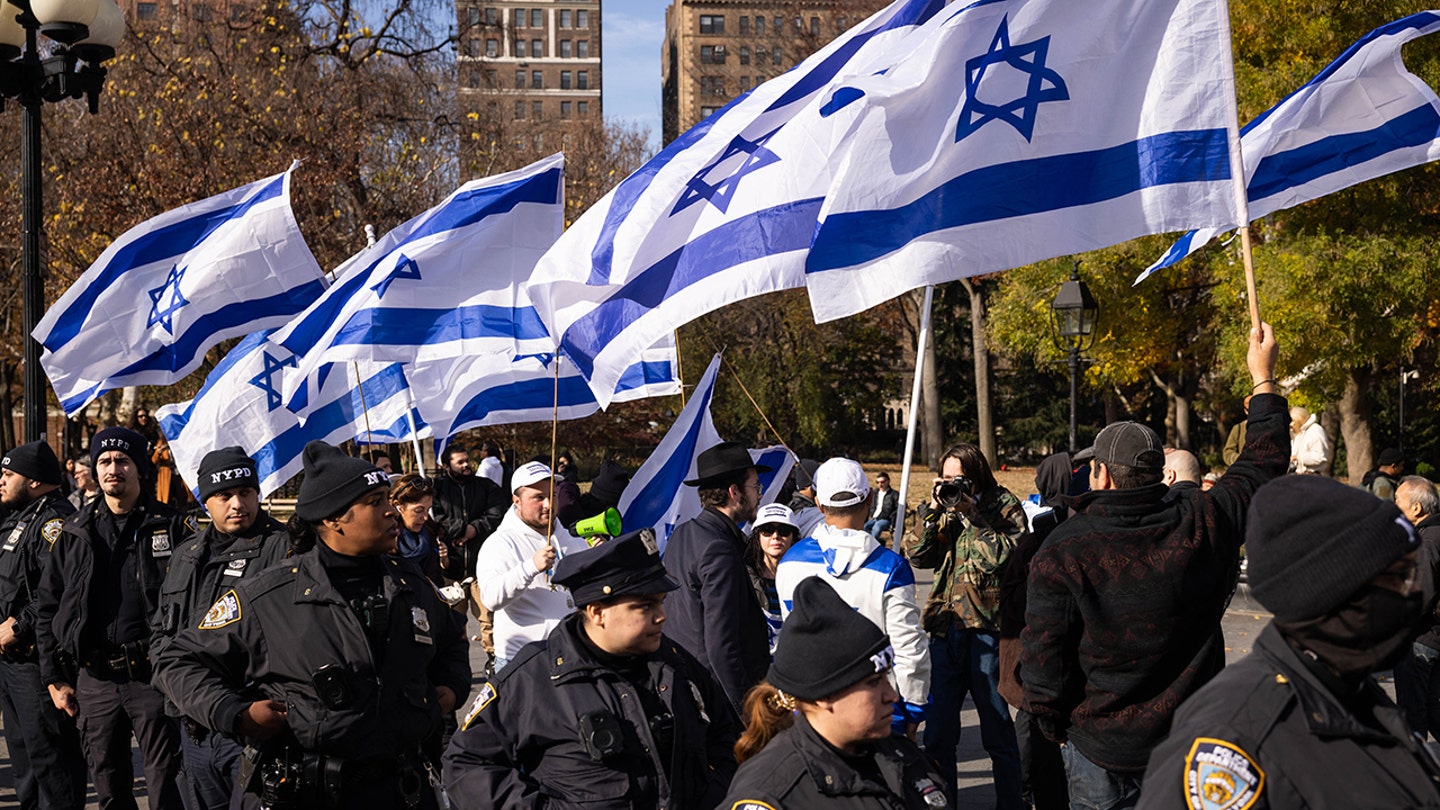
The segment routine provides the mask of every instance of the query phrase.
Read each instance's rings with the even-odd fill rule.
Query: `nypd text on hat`
[[[218,471],[211,474],[212,484],[217,484],[226,481],[248,479],[254,477],[253,471],[247,467],[240,467],[231,469]]]
[[[101,449],[111,449],[128,450],[129,444],[125,439],[112,437],[99,440]]]
[[[382,471],[377,470],[364,473],[364,477],[367,485],[371,486],[378,485],[387,481],[389,477]]]

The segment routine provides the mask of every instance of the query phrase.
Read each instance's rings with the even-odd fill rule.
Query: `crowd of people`
[[[670,532],[611,519],[630,476],[608,460],[583,491],[569,455],[506,464],[498,447],[446,447],[435,475],[396,474],[384,453],[353,457],[321,441],[308,444],[293,517],[283,524],[261,507],[256,461],[234,446],[206,454],[194,482],[205,525],[158,498],[155,443],[131,428],[106,428],[92,438],[89,457],[64,466],[44,441],[13,447],[0,464],[0,704],[21,807],[82,808],[89,782],[103,808],[135,807],[131,738],[138,742],[150,807],[510,808],[939,808],[960,806],[956,754],[965,699],[973,700],[997,808],[1440,807],[1440,771],[1424,740],[1440,731],[1440,503],[1433,482],[1404,474],[1404,456],[1388,450],[1359,489],[1316,474],[1314,418],[1291,409],[1273,379],[1278,348],[1268,325],[1249,337],[1247,418],[1226,471],[1206,482],[1197,459],[1134,421],[1109,424],[1082,453],[1051,455],[1036,468],[1036,497],[1024,501],[1001,484],[976,445],[950,447],[911,529],[894,524],[899,494],[848,458],[800,462],[783,497],[761,506],[763,473],[744,445],[725,441],[698,454],[689,480],[703,509]],[[1244,571],[1252,596],[1274,614],[1248,657],[1227,667],[1221,621]],[[1398,706],[1372,677],[1394,668]],[[918,599],[915,568],[934,571],[928,599]],[[471,643],[484,646],[486,671],[471,672]]]

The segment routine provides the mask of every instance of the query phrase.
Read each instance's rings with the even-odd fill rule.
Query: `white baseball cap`
[[[787,505],[776,503],[761,506],[752,525],[757,529],[766,525],[779,524],[794,528],[798,533],[799,527],[794,521],[792,511]]]
[[[822,506],[839,507],[853,506],[862,503],[869,494],[871,489],[868,477],[858,462],[843,458],[833,458],[820,465],[814,475],[817,503]]]
[[[512,474],[512,494],[523,487],[532,486],[553,477],[553,472],[545,463],[531,461],[521,466]]]

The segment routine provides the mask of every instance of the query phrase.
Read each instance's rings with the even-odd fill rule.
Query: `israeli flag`
[[[413,418],[421,439],[430,433],[412,406],[403,369],[398,363],[379,364],[367,362],[327,365],[300,393],[305,421],[285,407],[278,387],[280,371],[294,366],[296,357],[267,340],[268,332],[256,332],[235,346],[210,374],[200,392],[189,402],[166,405],[155,411],[160,428],[169,440],[179,473],[194,490],[200,462],[208,451],[238,444],[257,461],[260,496],[266,497],[301,470],[303,447],[315,438],[336,444],[352,438],[375,442],[409,440]]]
[[[271,339],[300,358],[294,371],[285,373],[282,386],[287,398],[325,363],[354,360],[423,362],[478,354],[521,355],[553,351],[554,342],[525,296],[522,282],[528,278],[541,254],[554,243],[563,226],[563,156],[556,154],[518,171],[473,181],[460,187],[438,206],[401,225],[337,269],[337,283]]]
[[[698,454],[722,441],[713,424],[710,406],[722,357],[717,353],[680,414],[661,442],[636,472],[622,494],[618,507],[627,529],[654,527],[662,552],[675,526],[700,514],[701,508],[696,488],[683,485],[684,480],[694,479]]]
[[[608,404],[620,380],[642,352],[683,323],[734,301],[804,284],[803,261],[830,176],[830,130],[843,127],[828,121],[791,132],[793,121],[818,118],[815,101],[849,79],[883,68],[894,59],[895,46],[909,31],[944,7],[943,0],[897,0],[784,74],[749,91],[678,138],[586,212],[542,258],[529,285],[531,299],[565,355],[589,381],[602,407]]]
[[[407,365],[405,369],[422,416],[439,438],[447,438],[470,428],[494,425],[583,418],[599,411],[599,406],[587,383],[574,367],[561,359],[557,383],[554,353],[514,357],[482,355]],[[648,350],[622,376],[612,401],[625,401],[680,393],[675,341],[672,336]]]
[[[1440,101],[1430,86],[1404,68],[1401,51],[1404,44],[1440,29],[1440,11],[1424,11],[1376,29],[1360,39],[1310,81],[1248,124],[1240,135],[1252,221],[1374,178],[1440,159]],[[1199,250],[1225,228],[1212,227],[1188,232],[1137,278],[1135,283]]]
[[[1140,235],[1237,221],[1239,205],[1230,162],[1235,118],[1227,9],[1222,0],[978,0],[950,6],[909,39],[910,52],[885,74],[863,77],[832,93],[824,108],[833,116],[854,105],[862,110],[845,143],[806,264],[807,284],[817,321],[828,321],[868,309],[907,290],[1116,244]]]
[[[285,323],[324,292],[323,274],[302,238],[290,206],[290,177],[298,161],[286,172],[165,213],[136,226],[118,237],[45,314],[32,334],[44,347],[40,361],[67,415],[74,415],[101,393],[125,386],[174,384],[199,366],[207,350],[221,341]]]

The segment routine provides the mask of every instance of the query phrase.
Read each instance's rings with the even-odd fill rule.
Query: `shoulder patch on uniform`
[[[192,533],[198,531],[199,527],[198,521],[194,515],[186,515],[184,519],[184,525],[187,530]]]
[[[232,589],[224,594],[211,607],[197,628],[203,630],[209,630],[222,628],[240,620],[242,616],[241,606],[236,592]]]
[[[1187,755],[1184,776],[1184,788],[1188,806],[1192,810],[1248,810],[1257,803],[1263,789],[1265,774],[1247,753],[1233,743],[1218,739],[1201,737],[1196,739]]]
[[[748,799],[743,799],[732,804],[731,810],[777,810],[771,805],[763,801]]]
[[[53,546],[56,541],[60,536],[64,521],[62,518],[53,518],[42,525],[40,532],[41,536],[46,542],[48,546]]]
[[[461,724],[462,730],[468,729],[471,724],[488,705],[495,700],[498,694],[492,683],[486,682],[473,700],[470,708]]]

